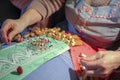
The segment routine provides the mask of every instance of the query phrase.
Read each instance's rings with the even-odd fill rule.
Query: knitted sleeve
[[[34,9],[38,11],[42,16],[43,18],[47,18],[48,17],[52,14],[58,10],[64,5],[65,1],[66,0],[34,0],[28,5],[27,9]]]
[[[24,9],[28,4],[29,6],[29,3],[33,0],[10,0],[12,4],[21,10]]]

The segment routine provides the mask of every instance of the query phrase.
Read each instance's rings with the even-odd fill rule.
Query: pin
[[[90,8],[86,8],[85,11],[88,12],[90,11]]]
[[[18,74],[22,74],[23,72],[23,70],[21,66],[18,66],[17,68],[17,72]]]

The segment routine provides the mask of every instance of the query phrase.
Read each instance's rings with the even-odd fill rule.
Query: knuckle
[[[101,60],[102,67],[103,65],[104,67],[106,63],[107,65],[107,61],[103,60]]]
[[[105,71],[103,74],[105,77],[109,75],[110,74],[109,71]]]

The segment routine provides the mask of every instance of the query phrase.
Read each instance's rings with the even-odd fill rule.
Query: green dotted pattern
[[[50,37],[45,36],[41,36],[41,38],[49,39],[50,41],[50,43],[46,45],[49,45],[45,47],[51,46],[48,49],[44,50],[39,50],[36,46],[32,46],[31,43],[33,41],[37,40],[38,38],[39,37],[32,38],[28,41],[27,42],[19,43],[9,47],[0,50],[0,80],[21,80],[30,73],[46,62],[59,55],[68,50],[69,50],[69,46],[65,43],[61,41],[56,40]],[[21,66],[23,70],[23,73],[19,75],[16,70],[18,66]]]

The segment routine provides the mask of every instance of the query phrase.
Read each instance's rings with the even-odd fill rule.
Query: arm
[[[6,22],[5,20],[3,24],[0,32],[2,37],[1,37],[3,42],[7,42],[5,43],[10,44],[12,40],[15,35],[21,32],[28,26],[37,22],[38,20],[39,22],[42,18],[40,14],[35,10],[34,9],[30,9],[26,11],[20,18],[15,20],[11,19],[7,19]]]
[[[22,22],[20,23],[25,23],[25,26],[23,27],[26,27],[35,23],[42,20],[42,16],[34,9],[29,9],[18,19]]]
[[[58,10],[64,5],[66,0],[34,0],[28,5],[27,9],[35,9],[38,13],[42,15],[43,19],[48,17],[52,14]]]
[[[46,0],[48,1],[44,0],[33,0],[28,6],[25,12],[20,18],[23,22],[25,20],[27,25],[30,25],[40,21],[43,19],[47,18],[48,17],[58,10],[64,5],[65,1],[66,0]]]
[[[42,20],[43,19],[47,18],[48,17],[58,10],[59,10],[61,6],[65,3],[65,0],[33,0],[28,6],[24,13],[22,14],[20,18],[15,20],[11,19],[6,20],[3,24],[2,27],[1,31],[2,39],[2,40],[8,44],[11,43],[12,38],[17,34],[23,31],[26,27],[35,23]]]

